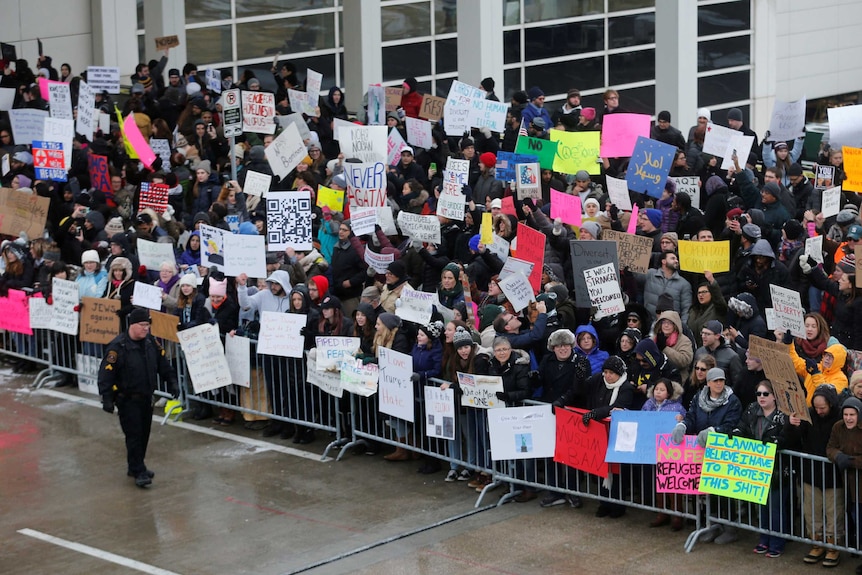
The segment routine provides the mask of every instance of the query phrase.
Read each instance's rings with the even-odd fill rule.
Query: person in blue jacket
[[[575,352],[579,355],[586,357],[590,363],[592,376],[602,372],[602,365],[609,356],[608,352],[604,351],[599,348],[599,340],[598,335],[595,329],[592,325],[587,324],[578,327],[575,332],[576,340]]]

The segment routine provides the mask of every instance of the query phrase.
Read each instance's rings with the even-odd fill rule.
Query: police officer
[[[147,469],[144,462],[151,428],[153,397],[159,375],[165,380],[172,395],[177,395],[177,373],[167,360],[164,350],[154,337],[149,334],[151,319],[147,309],[136,307],[128,315],[128,330],[116,337],[108,345],[99,370],[98,384],[104,412],[113,413],[116,404],[126,444],[128,469],[127,476],[134,477],[136,486],[143,488],[152,483],[153,472]]]

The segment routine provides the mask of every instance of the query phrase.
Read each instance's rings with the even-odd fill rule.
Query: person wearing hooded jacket
[[[330,268],[332,272],[330,292],[341,300],[345,315],[350,316],[357,306],[366,278],[366,265],[357,251],[352,245],[350,239],[352,233],[349,220],[344,220],[338,227],[338,241],[333,248]]]
[[[679,314],[675,311],[663,311],[658,317],[653,327],[654,338],[658,348],[668,359],[673,367],[679,371],[676,381],[681,382],[688,378],[693,357],[693,348],[691,339],[685,335]]]
[[[632,409],[640,409],[645,402],[651,388],[659,379],[663,378],[673,381],[682,382],[682,378],[679,371],[666,355],[660,351],[655,341],[649,338],[644,338],[635,345],[635,352],[636,366],[634,371],[628,373],[629,380],[634,388],[632,403]]]
[[[764,310],[772,307],[771,285],[783,286],[787,285],[788,275],[788,270],[781,262],[776,260],[774,251],[768,241],[760,238],[754,245],[748,260],[740,269],[737,282],[740,291],[751,293],[756,299],[759,309],[765,314]]]
[[[401,107],[405,115],[412,118],[419,118],[419,111],[420,113],[423,98],[422,94],[418,92],[418,81],[413,77],[409,77],[403,82],[402,87]]]
[[[591,367],[591,375],[595,375],[601,372],[603,364],[609,358],[609,353],[600,348],[598,334],[594,327],[589,324],[578,326],[575,332],[576,344],[575,348],[575,353],[587,358]]]
[[[862,350],[862,289],[856,287],[856,273],[843,273],[837,283],[827,278],[821,264],[812,267],[813,261],[805,254],[801,254],[799,258],[799,264],[803,272],[810,277],[812,285],[826,292],[835,299],[831,334],[849,349]]]
[[[845,484],[845,494],[850,512],[851,519],[857,526],[856,539],[852,546],[859,548],[859,539],[862,535],[858,529],[862,508],[857,477],[859,469],[862,469],[862,401],[852,396],[844,400],[841,405],[842,420],[835,423],[832,429],[826,448],[827,456],[838,468],[838,475],[843,478],[847,477]]]
[[[745,292],[730,298],[728,304],[727,331],[733,343],[741,350],[748,350],[750,336],[767,337],[767,326],[765,320],[761,315],[757,302],[752,294]]]
[[[696,285],[696,297],[692,303],[687,324],[694,336],[696,345],[701,345],[700,331],[709,320],[724,320],[727,315],[727,304],[720,287],[712,273],[708,271],[704,275],[706,280]]]
[[[825,383],[832,385],[840,395],[848,386],[848,380],[844,370],[847,359],[847,351],[843,344],[834,343],[826,348],[819,363],[813,359],[800,357],[793,343],[788,343],[787,347],[797,375],[803,379],[806,393],[806,400],[809,407],[812,405],[813,393],[818,386]],[[787,334],[781,334],[776,331],[776,337],[779,341],[788,342]]]

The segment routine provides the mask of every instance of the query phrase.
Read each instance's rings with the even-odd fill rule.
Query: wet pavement
[[[125,474],[125,454],[117,417],[102,412],[97,399],[72,389],[32,390],[29,376],[13,376],[7,367],[0,369],[0,571],[3,575],[152,573],[157,574],[369,574],[470,574],[671,573],[695,574],[778,572],[788,575],[823,571],[801,563],[807,547],[790,543],[783,558],[769,559],[752,553],[756,536],[747,532],[733,545],[698,544],[690,555],[683,551],[686,533],[648,527],[651,515],[636,510],[617,520],[594,518],[596,503],[587,501],[582,510],[561,506],[543,510],[536,501],[475,511],[476,493],[461,482],[445,483],[444,472],[430,476],[415,473],[419,462],[387,463],[380,457],[347,454],[342,461],[318,461],[327,443],[322,437],[302,450],[312,456],[298,457],[290,440],[260,441],[259,432],[194,423],[153,427],[147,463],[156,473],[152,487],[140,490]],[[852,573],[859,561],[846,556],[834,573]],[[503,488],[497,489],[484,503],[496,501]]]

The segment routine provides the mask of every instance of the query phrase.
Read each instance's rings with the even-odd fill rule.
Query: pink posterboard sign
[[[123,125],[125,136],[137,154],[142,163],[150,169],[156,158],[155,154],[149,145],[148,141],[144,138],[135,122],[134,114],[130,113],[124,120]]]
[[[603,117],[600,154],[604,158],[631,157],[639,135],[649,139],[651,122],[650,116],[643,114],[610,114]]]
[[[580,197],[576,195],[572,195],[552,189],[550,191],[551,215],[552,219],[560,218],[563,223],[580,226],[582,222],[582,211]]]
[[[515,216],[517,217],[517,212],[515,208],[513,196],[504,196],[502,199],[502,203],[501,210],[503,214]]]
[[[30,325],[30,318],[27,295],[22,290],[10,289],[8,292],[8,297],[0,297],[0,329],[4,329],[8,331],[30,335],[34,334]]]
[[[671,434],[656,434],[656,493],[700,494],[699,485],[705,449],[697,445],[696,436],[684,435],[684,441],[678,445],[671,442]]]
[[[637,204],[634,204],[629,222],[627,229],[627,233],[632,235],[636,234],[637,228],[637,223],[639,211],[639,208]]]

